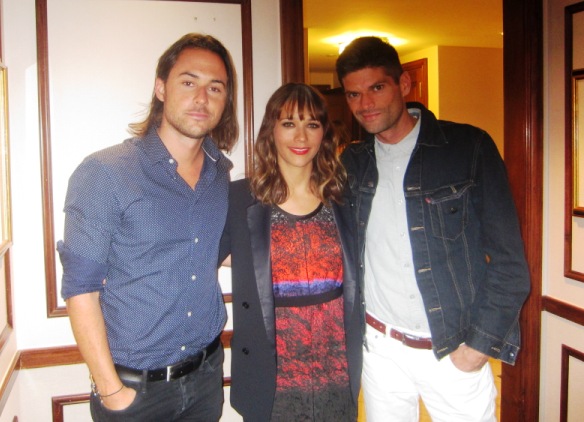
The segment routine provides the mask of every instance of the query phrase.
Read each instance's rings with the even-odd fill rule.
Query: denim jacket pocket
[[[433,235],[439,238],[450,240],[455,240],[465,229],[468,219],[468,205],[470,189],[474,184],[470,181],[444,186],[425,195],[424,199],[428,205]]]

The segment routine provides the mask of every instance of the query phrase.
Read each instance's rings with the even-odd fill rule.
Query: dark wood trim
[[[540,331],[541,319],[541,289],[543,205],[543,128],[543,0],[503,0],[504,54],[504,108],[509,111],[505,116],[505,155],[512,189],[517,205],[531,278],[532,292],[521,313],[522,340],[523,348],[530,353],[521,353],[515,366],[503,365],[501,411],[501,422],[537,421],[539,414],[539,368],[541,337]],[[282,43],[283,63],[301,65],[303,55],[287,43]],[[281,5],[281,20],[296,18],[296,27],[301,24],[302,16],[285,14]],[[282,32],[282,39],[301,39],[301,33],[291,31],[287,33]]]
[[[565,27],[564,32],[564,69],[565,81],[564,85],[565,99],[565,193],[564,228],[564,276],[571,279],[584,282],[584,272],[573,270],[572,266],[573,220],[574,216],[582,217],[581,210],[574,209],[574,140],[573,136],[574,132],[574,108],[573,104],[574,92],[574,77],[583,74],[573,69],[573,14],[584,11],[584,2],[565,7],[564,22]]]
[[[231,341],[233,334],[233,330],[224,330],[221,335],[221,340],[224,348],[229,349],[231,348]]]
[[[56,274],[56,264],[54,222],[51,145],[49,82],[48,22],[47,17],[47,0],[36,0],[37,50],[37,64],[40,128],[40,138],[43,217],[44,235],[43,242],[44,246],[45,268],[46,302],[48,318],[67,316],[66,306],[58,306],[58,296]],[[182,1],[214,3],[237,4],[241,5],[243,71],[242,69],[244,108],[244,124],[243,133],[244,141],[245,173],[249,175],[253,165],[253,138],[254,132],[253,117],[253,60],[252,37],[252,19],[251,0],[182,0]]]
[[[18,369],[31,369],[56,366],[77,364],[84,363],[84,361],[77,346],[64,346],[60,347],[57,347],[21,350],[18,362]]]
[[[12,263],[11,259],[12,251],[10,250],[4,255],[5,263],[4,261],[5,270],[6,290],[7,312],[7,322],[10,327],[14,327],[13,320],[13,313],[12,290]]]
[[[522,350],[515,366],[502,365],[501,422],[535,421],[539,419],[539,398],[541,334],[541,310],[543,209],[543,0],[503,0],[504,57],[504,108],[509,111],[505,114],[505,158],[512,190],[517,207],[531,279],[531,293],[521,313],[520,322],[522,333]]]
[[[565,345],[562,345],[561,372],[561,382],[560,405],[560,422],[568,422],[569,385],[570,358],[574,358],[584,362],[584,352],[580,351]],[[574,400],[578,400],[580,397],[573,397]]]
[[[280,0],[280,29],[282,57],[282,83],[295,82],[305,82],[304,46],[303,11],[303,5],[302,0]]]
[[[584,327],[584,309],[548,296],[544,296],[542,299],[542,309],[555,315],[572,322],[580,325]]]
[[[69,405],[85,403],[89,402],[90,395],[91,394],[87,393],[82,394],[68,395],[52,397],[52,422],[64,422],[64,406]]]
[[[420,84],[416,86],[412,83],[412,89],[419,89],[418,95],[415,96],[416,100],[406,98],[407,101],[418,101],[428,108],[429,107],[428,100],[428,58],[424,58],[416,60],[410,62],[402,63],[402,67],[404,71],[409,71],[411,76],[416,70],[421,69],[422,77],[420,81],[419,80]],[[412,82],[414,82],[412,75]]]
[[[10,248],[8,248],[2,257],[4,261],[4,270],[5,284],[6,298],[7,320],[7,324],[11,329],[13,326],[13,314],[12,291],[12,266],[11,255],[12,253]]]
[[[52,317],[63,316],[67,314],[65,306],[58,306],[57,295],[55,252],[54,220],[52,186],[52,170],[50,117],[48,43],[47,0],[36,0],[37,50],[37,66],[40,128],[41,178],[42,204],[43,217],[45,273],[47,316]]]
[[[58,366],[85,363],[76,345],[56,347],[20,350],[16,367],[19,369],[31,369]],[[233,334],[232,330],[224,330],[221,335],[221,340],[225,349],[231,347],[231,339]]]
[[[253,101],[253,53],[252,48],[253,44],[252,39],[252,19],[251,0],[241,0],[242,38],[242,52],[243,68],[242,72],[244,107],[244,144],[245,166],[245,172],[246,176],[250,176],[253,168],[254,154],[254,124]]]

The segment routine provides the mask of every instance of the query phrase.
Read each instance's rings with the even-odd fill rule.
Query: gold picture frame
[[[573,96],[573,103],[572,107],[573,111],[572,137],[573,139],[572,145],[573,175],[573,207],[572,211],[575,216],[584,216],[584,71],[574,72],[572,88]]]
[[[7,90],[7,68],[0,62],[0,257],[3,257],[10,247],[12,242],[11,208],[10,175],[10,157],[8,133],[8,113]]]

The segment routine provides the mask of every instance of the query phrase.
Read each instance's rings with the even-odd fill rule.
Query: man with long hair
[[[222,378],[223,352],[219,336],[227,319],[217,276],[218,247],[226,216],[230,162],[221,152],[232,149],[238,135],[235,102],[236,87],[234,66],[227,50],[219,41],[209,35],[187,34],[170,46],[159,59],[149,113],[145,121],[129,126],[134,137],[120,144],[92,154],[83,161],[70,178],[65,207],[66,214],[64,239],[58,243],[63,269],[62,295],[66,302],[75,338],[92,378],[91,413],[95,421],[171,421],[185,420],[217,421],[221,415],[223,399]]]

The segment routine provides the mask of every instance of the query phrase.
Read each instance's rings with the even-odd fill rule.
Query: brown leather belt
[[[430,338],[423,338],[415,336],[405,333],[399,331],[393,328],[391,328],[389,332],[390,337],[399,341],[406,346],[418,349],[425,349],[429,350],[432,349],[432,343]],[[368,313],[366,313],[366,321],[369,325],[385,335],[387,335],[387,329],[386,324],[378,320]]]

